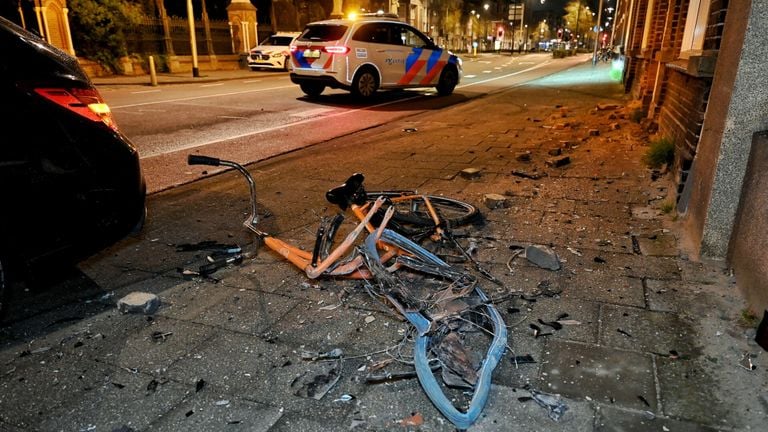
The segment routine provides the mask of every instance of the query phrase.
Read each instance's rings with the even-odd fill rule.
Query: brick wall
[[[696,148],[700,136],[711,85],[711,78],[704,78],[694,77],[684,72],[673,69],[667,69],[667,84],[665,101],[660,110],[659,117],[659,130],[660,134],[673,140],[676,146],[675,152],[676,156],[675,164],[678,169],[685,166],[687,161],[691,161],[696,152]]]

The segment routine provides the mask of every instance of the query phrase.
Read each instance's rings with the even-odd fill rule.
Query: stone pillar
[[[257,10],[248,0],[232,0],[231,4],[227,8],[228,16],[231,27],[233,38],[233,46],[236,53],[246,53],[250,50],[251,46],[258,43],[258,35],[256,34]]]
[[[768,46],[765,42],[765,36],[768,32],[768,0],[754,0],[750,2],[729,2],[709,100],[700,140],[691,175],[691,196],[686,221],[702,256],[721,259],[725,257],[732,235],[754,133],[768,129],[768,76],[765,72],[765,60],[768,56]]]
[[[330,18],[343,18],[342,0],[333,0],[333,9],[330,15]]]

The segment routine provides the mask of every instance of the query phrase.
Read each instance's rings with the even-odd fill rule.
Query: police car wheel
[[[325,86],[321,84],[312,82],[307,82],[305,83],[301,83],[300,86],[301,90],[309,97],[315,97],[320,95],[324,90]]]
[[[351,90],[354,96],[362,98],[369,98],[373,96],[378,89],[379,84],[377,74],[370,68],[364,68],[358,72],[353,81]]]
[[[286,57],[284,58],[283,69],[285,71],[289,71],[289,67],[290,57]]]
[[[436,87],[438,94],[442,96],[446,96],[452,94],[455,88],[458,83],[458,73],[455,68],[450,67],[446,67],[442,72],[440,78]]]

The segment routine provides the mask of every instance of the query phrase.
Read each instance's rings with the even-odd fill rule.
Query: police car
[[[289,70],[289,49],[290,43],[301,33],[297,32],[277,32],[263,41],[257,46],[251,49],[247,59],[249,68],[254,71],[263,68],[285,70]]]
[[[312,97],[320,95],[326,87],[344,89],[361,98],[370,98],[380,89],[396,89],[426,87],[434,87],[440,95],[450,95],[461,80],[462,72],[462,62],[455,54],[439,47],[428,37],[412,26],[399,20],[396,14],[364,14],[356,18],[324,20],[307,24],[301,35],[291,43],[291,81],[299,86],[306,95]]]

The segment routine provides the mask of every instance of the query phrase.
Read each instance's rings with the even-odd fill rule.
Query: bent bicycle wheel
[[[441,221],[448,228],[469,224],[479,217],[479,210],[471,204],[451,198],[431,195],[422,195],[409,191],[370,191],[366,193],[367,201],[374,201],[381,196],[385,197],[395,208],[393,220],[401,224],[408,224],[415,227],[430,228],[435,226],[435,222],[430,215],[423,197],[426,196]]]

